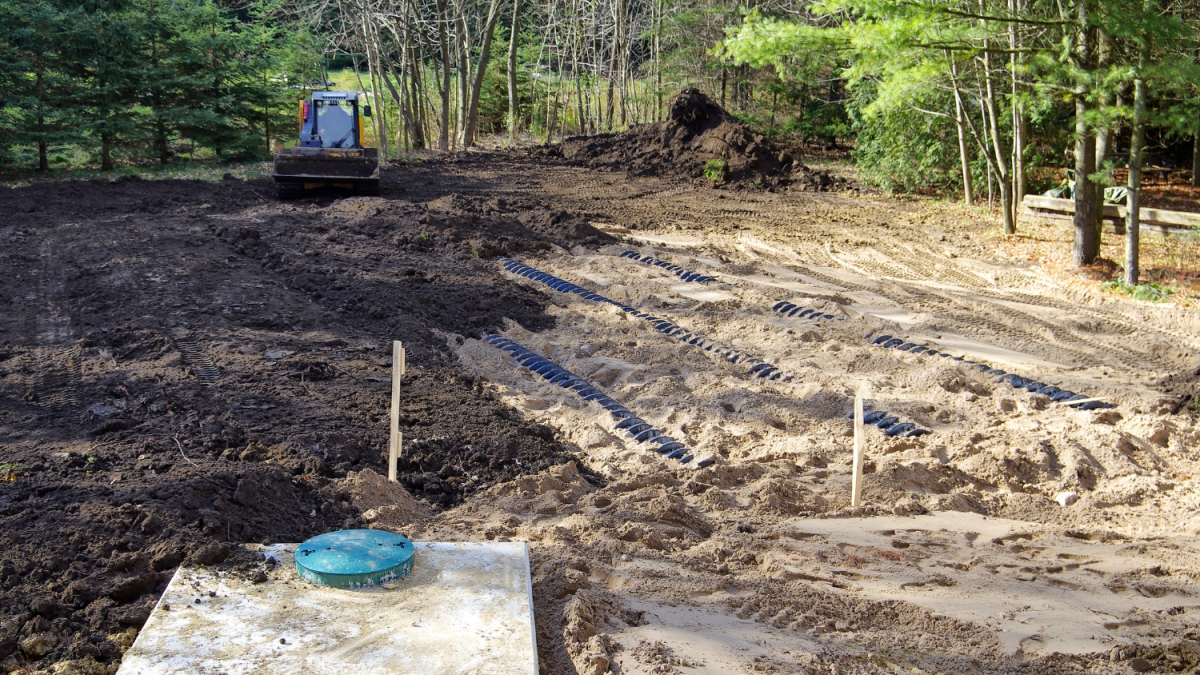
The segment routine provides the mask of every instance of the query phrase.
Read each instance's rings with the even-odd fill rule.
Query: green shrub
[[[715,182],[719,182],[723,179],[727,169],[727,164],[721,159],[712,159],[706,165],[704,171],[704,176],[709,179]]]
[[[1105,288],[1130,296],[1138,300],[1157,302],[1165,302],[1175,293],[1174,289],[1163,286],[1155,282],[1151,282],[1134,285],[1128,285],[1121,281],[1115,280],[1104,284]]]
[[[10,482],[15,481],[27,470],[24,465],[17,463],[0,463],[0,481],[5,481]]]

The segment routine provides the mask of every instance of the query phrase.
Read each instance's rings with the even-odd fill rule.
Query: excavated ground
[[[669,101],[667,120],[655,123],[635,126],[623,132],[568,138],[560,144],[533,149],[532,156],[565,160],[568,164],[620,171],[627,175],[665,178],[700,188],[718,185],[725,190],[742,189],[756,191],[830,191],[850,188],[846,181],[806,167],[788,152],[753,130],[696,89],[685,89]],[[718,168],[709,164],[715,160],[719,162]]]
[[[5,320],[0,327],[0,536],[0,660],[10,668],[109,671],[182,560],[256,569],[237,543],[294,540],[343,526],[385,527],[422,539],[515,539],[531,543],[540,664],[545,673],[1195,672],[1200,666],[1198,587],[1200,487],[1195,460],[1200,324],[1193,312],[1106,296],[1049,280],[1031,263],[1007,258],[988,236],[989,221],[928,205],[847,194],[732,191],[572,166],[516,154],[481,154],[390,169],[382,197],[276,203],[267,183],[107,182],[40,184],[0,194],[0,206],[22,217],[0,228]],[[579,375],[715,464],[703,469],[662,458],[613,431],[605,411],[520,369],[479,337],[497,331]],[[511,257],[770,362],[794,378],[773,383],[654,330],[650,323],[503,271],[497,255]],[[1114,403],[1112,409],[1081,411],[1002,384],[961,362],[871,347],[867,333],[896,335]],[[864,508],[849,508],[851,401],[858,389],[872,406],[933,431],[921,438],[889,438],[869,427]],[[403,491],[383,482],[391,339],[405,341]],[[702,285],[618,255],[630,248],[719,279]],[[842,320],[811,322],[771,312],[777,300],[818,307]],[[1053,500],[1063,491],[1081,496],[1067,507]]]

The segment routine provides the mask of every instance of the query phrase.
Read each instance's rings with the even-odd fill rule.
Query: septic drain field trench
[[[420,541],[510,539],[531,543],[540,660],[550,672],[595,672],[602,656],[632,674],[685,658],[720,672],[801,671],[820,661],[884,673],[866,653],[905,668],[1009,673],[1020,658],[1028,672],[1104,671],[1112,657],[1166,659],[1178,645],[1156,635],[1195,627],[1188,610],[1161,615],[1193,593],[1194,543],[1151,539],[1190,529],[1196,510],[1195,414],[1179,403],[1194,392],[1198,322],[1186,312],[1082,295],[977,250],[988,224],[870,197],[729,192],[530,160],[522,155],[477,155],[389,169],[382,197],[275,202],[266,183],[129,180],[38,184],[0,192],[0,206],[23,217],[0,228],[0,280],[6,284],[0,355],[0,664],[32,671],[66,660],[115,664],[177,566],[186,559],[254,577],[263,564],[238,552],[240,542],[297,542],[342,527],[386,527]],[[864,510],[849,509],[849,407],[859,389],[885,428],[869,430]],[[408,371],[402,382],[400,488],[375,481],[385,470],[392,339],[404,341]],[[1031,607],[1020,620],[941,611],[998,584]],[[1069,615],[1038,604],[1050,589],[1104,599],[1104,618]],[[689,624],[727,636],[736,649],[685,641]],[[1082,409],[1051,400],[1066,390],[1112,408]],[[1138,559],[1118,558],[1119,546],[1138,546]],[[815,523],[854,523],[837,535]],[[1078,495],[1069,508],[1053,501],[1061,492]],[[1001,546],[969,538],[987,529]],[[1083,639],[1059,626],[1087,625]]]
[[[824,380],[831,385],[822,389],[825,395],[870,383],[871,372],[853,372],[863,347],[891,350],[898,360],[885,370],[898,373],[910,381],[939,371],[937,360],[942,358],[956,375],[942,393],[956,393],[954,387],[970,389],[975,402],[998,386],[1031,393],[1028,405],[1041,410],[1059,403],[1081,411],[1114,407],[1111,403],[1038,381],[1020,377],[965,356],[938,350],[929,344],[916,344],[883,332],[887,325],[874,315],[860,314],[849,324],[830,323],[837,315],[843,322],[848,318],[844,310],[833,303],[818,301],[824,309],[807,308],[782,300],[769,305],[770,311],[798,322],[772,320],[765,310],[768,303],[754,290],[728,285],[675,264],[626,250],[614,256],[615,246],[588,258],[581,268],[577,263],[579,256],[567,256],[556,262],[567,265],[572,277],[613,288],[624,300],[617,300],[515,260],[499,259],[505,270],[564,294],[622,312],[627,318],[644,320],[653,330],[682,343],[678,349],[696,348],[732,364],[747,363],[751,380],[802,384],[801,380],[755,355],[776,346],[794,350],[795,326],[808,328],[800,340],[817,343],[823,353],[854,352],[853,360],[832,377],[813,372],[808,380]],[[601,319],[595,312],[583,312],[580,320],[560,321],[557,331],[569,334],[565,341],[580,345],[575,354],[595,359],[599,348],[593,322]],[[895,411],[915,410],[922,422],[954,434],[951,415],[925,399],[873,401],[872,407],[889,406]],[[887,437],[916,438],[932,431],[881,409],[868,414],[867,422],[884,430]],[[679,323],[639,310],[634,304],[655,304],[676,312],[676,320],[688,325],[704,325],[736,337],[726,344],[681,327]],[[623,264],[626,259],[654,265],[684,281],[705,285],[707,296],[695,303],[695,290],[664,275],[629,276]],[[794,354],[808,357],[807,367],[819,370],[810,347]],[[802,404],[791,406],[790,416],[813,416]],[[605,367],[592,363],[583,370],[605,375]],[[723,304],[726,312],[703,311],[708,304]],[[636,347],[650,347],[663,341],[633,341]],[[750,380],[737,387],[744,394],[754,389]],[[631,372],[649,363],[624,363]],[[768,425],[788,432],[788,426],[774,421]],[[674,407],[659,412],[670,417],[678,414]],[[644,379],[648,385],[662,375],[648,375]],[[747,330],[748,321],[757,319],[762,323]],[[686,424],[673,431],[687,436]],[[687,407],[703,406],[702,396]],[[726,403],[721,405],[728,413],[737,410]],[[736,320],[732,328],[723,325],[724,320]],[[766,331],[768,348],[759,336]],[[777,388],[775,394],[791,393]],[[679,369],[670,369],[678,378]],[[849,408],[849,395],[843,403]]]

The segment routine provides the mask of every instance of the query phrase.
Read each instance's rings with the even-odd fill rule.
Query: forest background
[[[423,150],[456,150],[482,143],[546,143],[568,136],[611,132],[664,119],[667,100],[685,86],[696,86],[765,135],[822,153],[849,149],[861,179],[889,191],[931,193],[993,204],[1010,233],[1024,194],[1052,189],[1075,200],[1074,262],[1090,264],[1100,251],[1099,209],[1105,197],[1128,204],[1135,219],[1142,166],[1192,168],[1192,182],[1200,181],[1200,0],[754,0],[749,4],[727,0],[0,0],[0,171],[167,163],[184,159],[258,160],[296,139],[296,106],[313,88],[347,87],[366,92],[374,108],[371,135],[384,157],[404,158]]]

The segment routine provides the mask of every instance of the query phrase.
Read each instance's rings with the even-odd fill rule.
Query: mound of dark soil
[[[729,187],[787,188],[794,190],[827,190],[837,187],[835,180],[826,173],[812,170],[760,134],[755,133],[697,89],[686,89],[671,100],[668,121],[636,126],[623,133],[569,138],[560,145],[539,150],[546,157],[561,157],[569,162],[590,167],[623,170],[633,175],[707,181]]]
[[[407,354],[400,419],[405,443],[399,478],[413,495],[436,508],[452,507],[477,490],[567,461],[576,449],[491,397],[481,382],[463,376],[449,348],[462,337],[501,329],[510,320],[534,330],[552,326],[545,294],[513,282],[488,258],[564,246],[602,244],[610,240],[582,219],[536,202],[447,195],[457,185],[451,178],[427,204],[386,198],[316,199],[279,203],[269,182],[149,181],[122,179],[0,188],[0,212],[21,211],[21,218],[0,225],[0,309],[7,319],[0,323],[0,663],[33,670],[67,658],[116,659],[124,628],[140,628],[176,566],[188,558],[204,564],[220,562],[241,542],[294,541],[362,522],[334,479],[366,467],[385,474],[391,339],[403,340]],[[384,183],[387,196],[406,191],[404,175]]]

